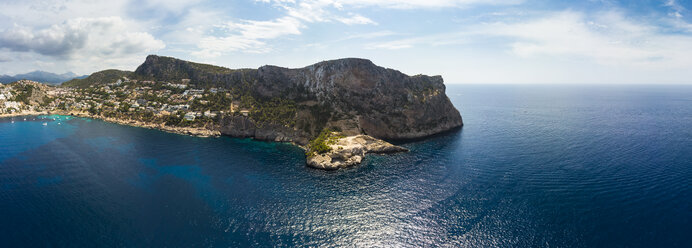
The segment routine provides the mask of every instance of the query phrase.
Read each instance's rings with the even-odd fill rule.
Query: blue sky
[[[236,1],[174,0],[105,1],[84,0],[3,0],[0,5],[0,74],[12,74],[43,70],[60,73],[68,71],[84,74],[111,68],[134,70],[148,54],[158,54],[234,68],[254,68],[267,64],[291,67],[301,67],[324,60],[346,57],[368,58],[379,65],[400,70],[408,74],[442,75],[447,84],[466,83],[546,83],[550,84],[579,83],[591,84],[606,83],[661,84],[692,83],[692,22],[690,1],[674,0],[611,1],[607,0],[563,1],[502,0],[492,1],[470,0],[258,0]]]

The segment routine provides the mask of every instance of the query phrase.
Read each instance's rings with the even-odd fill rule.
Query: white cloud
[[[376,24],[375,22],[368,18],[358,14],[352,14],[348,17],[337,17],[336,20],[343,23],[348,25],[361,24]]]
[[[689,83],[692,73],[689,68],[692,63],[692,34],[667,24],[665,20],[634,18],[618,11],[588,13],[572,11],[534,13],[530,15],[503,17],[488,23],[474,21],[460,24],[457,30],[434,34],[402,34],[383,40],[362,44],[363,48],[370,49],[374,60],[390,60],[390,66],[414,73],[442,74],[447,82],[454,83],[623,83],[655,84],[660,83]],[[389,58],[398,56],[406,63]],[[691,25],[683,21],[682,25]]]
[[[12,58],[9,56],[5,54],[0,53],[0,62],[8,62],[12,61]]]
[[[337,21],[348,25],[361,24],[377,24],[374,21],[366,17],[356,13],[349,12],[347,17],[337,13],[343,11],[343,4],[338,1],[326,0],[310,0],[298,1],[274,0],[273,2],[278,6],[286,10],[287,11],[287,15],[308,23],[319,22],[326,22]]]
[[[304,26],[300,21],[295,18],[289,17],[283,17],[270,21],[254,21],[232,22],[225,24],[220,28],[228,35],[218,36],[209,36],[201,39],[198,46],[201,50],[191,53],[195,56],[203,58],[210,58],[217,57],[227,52],[240,51],[252,53],[265,53],[271,51],[271,49],[264,40],[273,39],[287,35],[297,35],[301,33],[300,29]]]
[[[444,46],[465,44],[469,42],[469,32],[453,32],[451,33],[446,33],[422,36],[418,36],[407,38],[400,38],[395,40],[383,41],[371,43],[365,45],[365,49],[380,49],[395,50],[419,47],[420,46]]]
[[[669,12],[669,15],[679,19],[683,17],[682,12],[686,11],[686,9],[675,0],[665,0],[664,6],[668,7],[673,11]]]
[[[80,73],[87,73],[108,68],[131,69],[141,62],[142,58],[147,54],[164,48],[165,44],[148,33],[132,30],[120,17],[102,17],[100,18],[77,18],[68,20],[61,24],[52,25],[45,28],[34,28],[22,26],[15,26],[1,32],[0,37],[0,46],[2,53],[13,57],[15,62],[2,67],[7,71],[22,72],[38,69],[54,71],[74,71]]]
[[[460,30],[453,32],[406,38],[367,44],[364,48],[375,49],[399,49],[441,46],[477,46],[488,47],[482,44],[491,41],[510,52],[511,55],[526,59],[551,58],[555,60],[570,60],[581,61],[586,60],[603,65],[670,67],[683,68],[692,64],[692,35],[667,33],[662,27],[632,20],[619,12],[602,12],[589,15],[581,12],[564,11],[562,12],[551,12],[541,16],[521,21],[469,24]]]
[[[376,21],[357,13],[349,12],[345,15],[339,14],[349,7],[354,8],[369,7],[392,8],[433,8],[456,7],[468,7],[474,5],[507,5],[520,4],[523,0],[497,0],[493,1],[481,0],[396,0],[386,1],[364,0],[255,0],[262,3],[270,3],[286,11],[286,16],[275,20],[262,22],[254,21],[247,21],[239,26],[240,34],[220,37],[216,36],[204,38],[200,44],[200,51],[195,52],[196,56],[211,57],[219,56],[226,52],[242,50],[248,52],[267,52],[272,50],[267,45],[266,40],[278,38],[285,35],[293,35],[300,34],[300,30],[306,27],[306,23],[325,22],[338,22],[349,25],[363,24],[376,25]],[[368,47],[375,49],[398,49],[411,48],[417,43],[425,42],[418,39],[407,39],[403,40],[373,44]],[[439,42],[435,44],[449,44],[449,41]],[[235,44],[227,44],[231,42]]]
[[[367,48],[372,49],[379,49],[396,50],[410,48],[414,47],[412,46],[414,45],[404,42],[394,41],[396,42],[388,42],[376,44],[374,44]]]
[[[669,8],[668,16],[672,18],[665,19],[664,22],[668,23],[675,28],[687,32],[692,32],[692,25],[684,20],[684,17],[688,10],[677,2],[676,0],[665,0],[664,5]]]
[[[176,13],[180,13],[185,11],[189,9],[189,7],[202,2],[202,0],[130,0],[129,4],[134,5],[140,7],[154,8],[159,9],[163,9],[168,12]]]
[[[146,54],[156,52],[188,59],[211,61],[229,66],[252,66],[270,63],[285,65],[303,65],[323,59],[351,56],[366,57],[396,68],[407,69],[413,73],[443,74],[451,82],[503,82],[524,78],[522,82],[586,80],[655,78],[686,79],[692,76],[685,72],[692,62],[692,25],[685,20],[689,15],[682,1],[664,0],[651,4],[660,7],[650,13],[627,16],[627,6],[608,1],[597,1],[601,9],[613,8],[625,12],[559,11],[552,9],[536,9],[534,4],[519,6],[524,0],[485,1],[481,0],[273,0],[218,1],[198,0],[130,0],[103,1],[85,0],[0,0],[0,66],[3,73],[19,73],[39,69],[59,72],[69,70],[84,74],[105,68],[132,69],[140,63]],[[409,14],[419,22],[403,20]],[[590,73],[599,69],[603,74]]]
[[[347,36],[347,37],[340,39],[340,41],[342,40],[357,39],[370,39],[384,37],[400,35],[402,35],[391,31],[378,31],[376,32],[360,33]]]
[[[165,45],[161,38],[155,38],[153,30],[157,23],[132,17],[131,12],[135,6],[146,7],[159,0],[133,1],[129,0],[109,1],[79,0],[35,0],[13,1],[0,2],[0,16],[3,20],[0,24],[0,48],[0,54],[13,58],[13,63],[2,63],[3,71],[17,73],[40,69],[57,72],[64,71],[74,71],[80,73],[90,73],[94,71],[111,68],[130,69],[139,64],[146,54],[163,49]],[[174,2],[157,7],[163,11],[175,12],[184,8]],[[187,1],[175,1],[182,3]]]
[[[483,26],[476,30],[478,34],[508,37],[514,41],[510,41],[512,53],[522,57],[544,56],[582,58],[591,59],[600,64],[615,65],[644,65],[687,66],[692,60],[692,37],[687,35],[669,34],[662,32],[661,28],[644,23],[632,21],[619,12],[598,13],[590,16],[582,13],[566,11],[552,14],[545,17],[523,22],[513,23],[497,23]]]
[[[269,21],[247,21],[239,23],[231,23],[227,24],[227,28],[232,32],[237,31],[242,37],[253,40],[262,39],[272,39],[286,35],[296,35],[301,33],[300,30],[304,25],[297,19],[288,17],[284,17]]]
[[[302,0],[255,0],[259,2],[270,3],[274,3],[281,6],[291,5],[293,4],[309,6],[330,6],[341,9],[346,6],[359,7],[371,7],[394,8],[400,9],[423,8],[438,8],[455,7],[459,8],[468,7],[476,5],[515,5],[523,3],[525,0]]]
[[[280,9],[285,11],[285,16],[266,21],[248,20],[233,21],[221,26],[221,34],[215,33],[201,38],[197,44],[198,50],[192,52],[193,55],[202,58],[211,58],[220,56],[227,53],[239,51],[249,53],[264,53],[272,51],[272,47],[268,45],[267,41],[293,35],[300,35],[302,29],[307,28],[308,24],[322,22],[338,22],[348,25],[377,24],[370,19],[355,13],[349,13],[345,16],[335,14],[333,9],[341,7],[338,3],[330,0],[298,1],[287,0],[261,0],[257,2],[272,3]]]
[[[238,36],[230,36],[226,37],[206,37],[200,40],[199,47],[203,49],[198,51],[194,51],[190,54],[202,58],[212,58],[220,56],[227,52],[237,51],[241,50],[246,52],[255,53],[264,53],[270,51],[267,47],[265,42],[245,38]]]
[[[476,5],[516,5],[525,1],[521,0],[390,0],[386,1],[376,0],[335,0],[334,2],[339,5],[346,5],[366,7],[375,6],[389,8],[409,9],[418,8],[435,8],[456,7],[460,8],[464,7],[468,7]]]
[[[101,18],[80,18],[72,19],[58,25],[53,25],[44,29],[35,29],[19,26],[3,31],[0,37],[0,47],[19,52],[32,52],[61,59],[68,59],[78,56],[122,56],[158,50],[165,47],[163,42],[154,38],[151,34],[143,32],[135,32],[128,30],[126,25],[120,17],[103,17]]]

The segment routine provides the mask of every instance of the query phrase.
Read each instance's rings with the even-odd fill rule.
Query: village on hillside
[[[57,87],[26,80],[21,80],[10,84],[0,85],[0,117],[37,114],[62,114],[144,122],[150,124],[164,125],[182,127],[196,127],[201,128],[214,123],[221,117],[225,115],[241,115],[248,116],[250,112],[252,99],[244,99],[233,100],[233,95],[230,90],[214,88],[204,89],[197,89],[190,86],[188,79],[184,79],[179,82],[162,82],[133,80],[123,77],[115,82],[107,84],[91,85],[85,88],[79,88]]]

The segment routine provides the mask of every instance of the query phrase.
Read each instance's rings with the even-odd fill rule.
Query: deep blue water
[[[423,247],[428,246],[511,247],[692,247],[692,86],[448,86],[448,95],[463,114],[465,125],[462,129],[420,141],[403,143],[411,153],[368,157],[360,167],[331,172],[306,168],[301,150],[291,145],[229,138],[196,138],[78,118],[36,119],[0,118],[0,247],[54,246],[92,247],[291,246]]]

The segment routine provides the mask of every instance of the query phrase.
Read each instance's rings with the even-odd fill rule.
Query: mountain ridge
[[[133,73],[130,71],[125,71],[114,69],[105,70],[93,73],[83,78],[76,78],[62,83],[61,86],[70,87],[81,88],[85,88],[91,85],[106,84],[115,82],[123,77],[127,77]]]
[[[21,80],[29,80],[44,83],[57,85],[70,80],[74,79],[85,78],[87,75],[80,76],[72,72],[68,72],[60,74],[54,73],[38,70],[30,72],[21,74],[17,74],[13,76],[7,75],[0,75],[0,83],[9,83]]]
[[[205,89],[215,88],[228,89],[235,97],[240,107],[248,110],[250,116],[230,116],[222,119],[214,128],[226,135],[238,137],[251,137],[262,140],[286,141],[305,144],[325,129],[335,129],[347,135],[367,134],[380,139],[415,139],[446,131],[463,125],[462,117],[446,95],[442,77],[421,75],[409,76],[396,70],[377,66],[370,59],[348,58],[324,61],[300,68],[289,68],[267,65],[254,69],[234,69],[197,63],[164,56],[151,55],[133,72],[123,71],[106,79],[89,79],[104,72],[98,72],[84,79],[71,81],[82,82],[81,87],[94,83],[113,83],[119,77],[129,77],[134,79],[173,82],[182,82],[184,78],[191,87]],[[76,83],[66,83],[65,87],[79,85]]]

